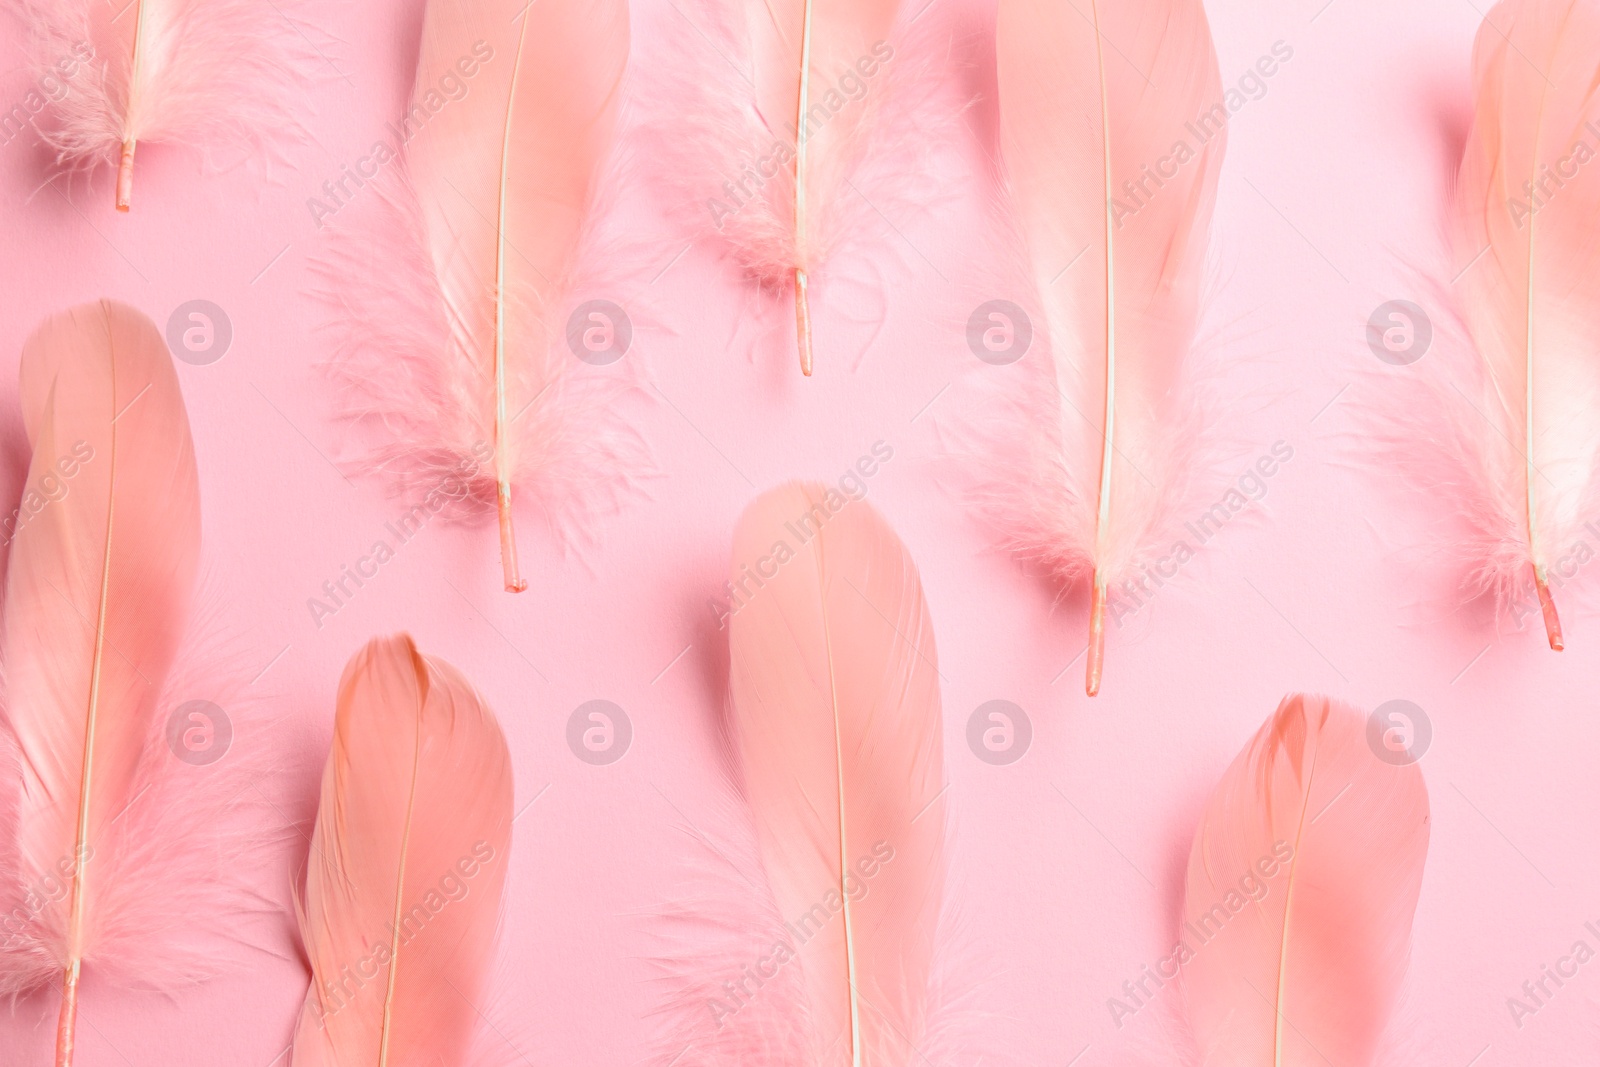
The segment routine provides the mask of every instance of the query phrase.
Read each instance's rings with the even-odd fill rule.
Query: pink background
[[[634,349],[657,398],[640,425],[662,472],[643,500],[603,526],[598,546],[564,559],[530,532],[522,547],[529,594],[500,594],[493,528],[430,526],[320,630],[305,605],[324,580],[361,555],[403,506],[370,481],[347,482],[328,460],[341,446],[314,365],[329,354],[308,266],[324,247],[305,202],[398,116],[409,88],[421,3],[356,0],[317,13],[330,40],[305,122],[313,135],[268,182],[249,166],[206,177],[189,151],[142,146],[133,215],[114,214],[109,177],[52,182],[32,132],[0,147],[5,253],[0,259],[0,425],[13,500],[24,460],[10,368],[24,338],[46,313],[106,294],[136,304],[161,325],[180,303],[203,296],[227,309],[236,339],[220,363],[179,368],[200,455],[209,569],[228,631],[249,651],[243,677],[275,725],[244,718],[235,746],[272,746],[266,792],[281,813],[263,834],[309,824],[341,666],[369,636],[403,628],[473,678],[502,716],[517,764],[519,808],[511,871],[513,966],[496,1002],[528,1063],[619,1067],[647,1062],[661,989],[651,981],[652,915],[691,869],[692,827],[721,820],[715,730],[726,648],[704,604],[721,583],[732,522],[755,493],[797,474],[834,479],[881,438],[895,449],[870,492],[918,558],[932,607],[945,686],[953,890],[965,919],[997,963],[970,995],[988,1019],[977,1043],[940,1063],[1112,1064],[1163,1039],[1157,1010],[1115,1027],[1106,1000],[1171,946],[1186,854],[1199,808],[1222,769],[1288,690],[1323,690],[1367,708],[1401,697],[1426,709],[1435,737],[1422,763],[1434,803],[1432,848],[1417,917],[1409,995],[1397,1027],[1412,1063],[1558,1065],[1593,1062],[1599,1042],[1600,961],[1592,963],[1519,1030],[1505,1002],[1600,919],[1600,852],[1596,844],[1600,624],[1569,607],[1567,653],[1451,606],[1449,580],[1429,570],[1429,501],[1393,493],[1394,470],[1361,454],[1360,406],[1384,373],[1363,340],[1368,316],[1386,299],[1429,300],[1402,264],[1429,258],[1465,118],[1470,44],[1481,15],[1470,0],[1215,0],[1208,4],[1226,83],[1283,40],[1295,55],[1233,120],[1215,230],[1223,283],[1213,310],[1230,391],[1244,398],[1226,428],[1254,458],[1282,439],[1295,449],[1251,521],[1235,521],[1129,626],[1111,632],[1103,696],[1081,693],[1085,606],[1001,558],[945,485],[937,429],[962,391],[945,387],[981,370],[961,331],[984,292],[977,141],[970,127],[937,158],[951,203],[894,220],[880,254],[892,290],[886,324],[854,370],[826,348],[862,331],[843,321],[847,300],[820,314],[818,377],[800,381],[790,346],[729,344],[744,303],[738,280],[703,246],[693,247],[641,295]],[[128,993],[85,980],[80,1065],[267,1065],[284,1054],[307,983],[286,920],[269,923],[257,949],[218,943],[225,977],[169,997]],[[564,743],[567,715],[593,697],[617,701],[635,724],[632,750],[610,767],[580,763]],[[1031,751],[1012,767],[982,764],[964,742],[971,710],[997,697],[1021,704],[1035,727]],[[0,1064],[47,1063],[58,997],[52,989],[0,1019]],[[986,54],[993,4],[934,0],[931,12],[963,36],[956,56]],[[0,105],[26,94],[20,31],[0,21]],[[649,34],[677,15],[670,0],[636,0],[639,62],[668,62]],[[268,895],[282,902],[306,846],[293,832]],[[684,244],[665,237],[648,252],[665,268]],[[990,75],[982,59],[956,76],[983,90]]]

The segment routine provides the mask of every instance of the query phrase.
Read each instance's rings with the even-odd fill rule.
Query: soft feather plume
[[[1026,405],[1024,457],[982,492],[1020,554],[1045,562],[1064,582],[1091,581],[1087,692],[1098,692],[1103,663],[1107,590],[1139,572],[1139,566],[1169,525],[1197,430],[1183,396],[1184,367],[1197,322],[1201,271],[1225,137],[1220,78],[1210,33],[1200,0],[1094,0],[1082,7],[1039,0],[1000,0],[997,35],[999,106],[1003,157],[1016,228],[1025,238],[1051,369]]]
[[[418,653],[409,636],[375,639],[352,658],[340,683],[333,744],[324,776],[300,916],[301,934],[313,975],[292,1052],[294,1067],[332,1067],[356,1063],[408,1067],[466,1063],[481,1022],[478,1006],[494,959],[511,833],[513,785],[510,757],[500,727],[484,700],[452,666]]]
[[[781,1062],[807,1066],[910,1067],[927,1032],[930,976],[944,884],[944,815],[936,805],[943,783],[939,682],[931,623],[914,561],[875,510],[817,485],[790,485],[768,493],[751,505],[736,529],[731,570],[736,596],[730,627],[731,726],[761,855],[778,914],[790,922],[788,947],[779,957],[792,998],[782,1032],[747,1031],[748,1048],[721,1048],[737,1062]]]
[[[0,960],[0,990],[15,992],[57,977],[64,985],[55,1063],[64,1067],[72,1062],[79,980],[84,965],[123,977],[165,973],[163,927],[141,929],[149,914],[139,895],[153,892],[163,873],[151,865],[177,863],[182,877],[208,881],[204,854],[186,854],[175,839],[158,842],[131,838],[124,818],[173,764],[164,742],[165,690],[191,608],[200,541],[198,480],[188,421],[170,355],[155,325],[131,308],[104,301],[74,309],[48,320],[27,342],[22,355],[20,392],[26,433],[34,450],[27,480],[32,492],[62,491],[24,519],[13,540],[6,585],[3,654],[6,677],[6,727],[20,759],[16,839],[7,843],[6,868],[26,891],[20,910],[8,911]],[[40,894],[38,887],[64,885],[64,892]],[[163,843],[181,851],[163,856]]]
[[[1478,34],[1474,56],[1475,114],[1456,188],[1452,230],[1458,303],[1479,359],[1461,386],[1445,393],[1451,439],[1466,476],[1455,480],[1471,530],[1468,545],[1473,591],[1493,593],[1501,606],[1523,598],[1534,587],[1552,649],[1565,645],[1551,584],[1556,561],[1584,539],[1583,526],[1600,519],[1600,364],[1595,341],[1600,322],[1600,171],[1574,156],[1580,145],[1592,154],[1600,137],[1600,7],[1590,0],[1506,0],[1492,9]]]
[[[842,240],[865,221],[860,207],[892,199],[893,190],[854,188],[874,141],[897,137],[916,123],[882,122],[884,100],[907,81],[893,76],[902,63],[896,43],[900,0],[702,0],[679,9],[679,16],[694,23],[690,44],[711,40],[706,69],[694,69],[694,83],[674,87],[667,99],[686,102],[659,120],[666,175],[703,221],[708,217],[737,263],[763,291],[793,296],[798,353],[804,375],[814,370],[809,290]],[[905,180],[915,171],[914,146],[906,145]]]
[[[135,151],[140,142],[188,142],[206,151],[257,152],[273,138],[297,126],[287,94],[304,60],[305,39],[287,16],[299,6],[291,0],[278,4],[249,0],[13,0],[35,34],[36,67],[61,89],[53,104],[57,121],[42,131],[63,162],[78,166],[113,165],[117,168],[116,207],[125,212],[130,209]]]
[[[375,205],[381,214],[362,235],[369,245],[343,253],[329,270],[342,321],[350,328],[334,372],[350,390],[350,416],[378,430],[382,440],[371,459],[431,493],[446,480],[466,502],[498,510],[505,588],[524,590],[513,523],[513,488],[525,493],[561,526],[597,504],[617,501],[642,463],[637,436],[619,424],[623,394],[632,391],[623,368],[586,365],[568,348],[568,304],[594,203],[609,172],[629,47],[628,7],[624,0],[528,4],[523,0],[431,0],[426,10],[413,105],[400,122],[405,166],[396,190],[380,186]],[[460,98],[446,99],[439,91],[441,79],[468,87]],[[617,329],[599,312],[583,329]]]
[[[1365,717],[1350,707],[1317,697],[1289,696],[1225,773],[1212,795],[1190,853],[1181,939],[1192,951],[1181,964],[1187,1016],[1204,1063],[1238,1067],[1359,1067],[1372,1063],[1404,978],[1429,837],[1429,802],[1420,767],[1381,761],[1369,745]]]

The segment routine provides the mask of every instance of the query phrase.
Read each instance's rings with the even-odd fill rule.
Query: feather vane
[[[1429,802],[1421,771],[1415,763],[1399,765],[1379,759],[1368,743],[1365,717],[1352,708],[1320,697],[1290,696],[1225,772],[1210,799],[1190,852],[1181,936],[1193,953],[1181,967],[1187,1015],[1204,1062],[1246,1067],[1310,1067],[1314,1064],[1358,1067],[1372,1062],[1404,977],[1429,837]]]
[[[71,891],[37,909],[21,952],[5,954],[0,984],[28,984],[42,966],[55,970],[64,984],[55,1062],[64,1067],[72,1061],[80,975],[116,939],[118,821],[151,784],[150,736],[159,729],[160,699],[190,613],[200,542],[199,487],[188,420],[170,355],[153,323],[129,307],[103,300],[49,319],[23,346],[20,389],[25,428],[33,449],[29,485],[67,485],[64,493],[27,519],[15,535],[7,577],[3,651],[6,674],[6,724],[19,753],[22,778],[17,814],[17,872],[32,886],[67,877]]]
[[[398,1067],[465,1062],[480,1024],[476,1003],[486,984],[499,926],[512,820],[512,765],[501,729],[485,702],[453,667],[419,653],[408,636],[376,639],[353,657],[340,683],[333,745],[325,771],[299,920],[313,978],[292,1049],[295,1067],[323,1067],[359,1063]]]
[[[1018,227],[1024,233],[1053,370],[1052,422],[1032,428],[1041,445],[1017,491],[1027,493],[1025,546],[1066,580],[1091,579],[1091,616],[1086,689],[1097,693],[1103,668],[1105,611],[1109,587],[1132,574],[1162,524],[1183,457],[1185,422],[1176,416],[1184,357],[1192,342],[1199,308],[1200,274],[1225,140],[1220,76],[1208,25],[1200,0],[1093,0],[1083,8],[1038,0],[1001,0],[997,52],[1002,152]]]
[[[909,1063],[924,1034],[936,927],[943,895],[943,815],[934,807],[943,786],[939,687],[931,622],[915,565],[894,532],[870,506],[816,485],[791,485],[767,493],[750,506],[735,532],[732,571],[736,586],[749,594],[730,619],[732,725],[763,861],[780,915],[804,932],[793,947],[803,986],[803,1063],[818,1066],[887,1067]]]

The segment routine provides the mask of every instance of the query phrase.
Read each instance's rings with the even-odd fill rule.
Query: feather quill
[[[0,986],[27,987],[49,969],[63,982],[56,1064],[72,1062],[80,976],[85,964],[137,969],[135,961],[116,958],[119,913],[127,910],[119,881],[130,876],[118,854],[133,847],[119,835],[118,821],[154,782],[149,738],[160,731],[161,689],[173,666],[193,597],[200,538],[198,479],[188,421],[170,355],[153,323],[127,306],[101,301],[50,318],[23,346],[20,391],[25,428],[33,450],[28,484],[65,486],[64,493],[28,517],[14,537],[6,583],[3,656],[6,674],[6,724],[19,753],[21,772],[15,869],[30,886],[68,882],[68,892],[31,910],[24,939],[8,938]]]
[[[292,1049],[295,1067],[373,1064],[379,1067],[418,1067],[465,1062],[482,1018],[475,1006],[486,985],[499,928],[512,820],[513,782],[510,758],[501,729],[485,702],[453,667],[419,653],[408,636],[375,639],[352,658],[340,683],[333,747],[326,766],[299,921],[313,977]]]
[[[1084,6],[1031,0],[1001,0],[996,31],[1002,153],[1017,225],[1026,238],[1029,266],[1044,315],[1053,381],[1030,432],[1037,440],[1024,473],[1005,491],[1023,494],[1010,509],[1019,517],[1018,547],[1047,563],[1065,581],[1091,581],[1091,612],[1086,689],[1093,696],[1101,684],[1107,590],[1132,575],[1169,516],[1171,493],[1183,466],[1188,424],[1181,416],[1181,373],[1197,322],[1201,271],[1224,146],[1226,118],[1215,51],[1200,0],[1092,0]]]
[[[936,925],[942,900],[944,818],[934,806],[943,786],[940,698],[932,627],[915,564],[892,530],[870,506],[816,485],[791,485],[767,493],[750,506],[735,532],[732,572],[737,599],[729,625],[732,728],[764,865],[779,913],[804,933],[793,948],[804,992],[796,1023],[803,1031],[801,1061],[811,1067],[907,1067],[924,1036]]]
[[[1507,603],[1535,588],[1552,650],[1565,644],[1551,583],[1553,565],[1600,515],[1600,363],[1595,343],[1600,314],[1600,168],[1582,165],[1600,142],[1600,8],[1588,0],[1505,0],[1492,8],[1477,36],[1474,54],[1475,113],[1456,187],[1452,237],[1459,265],[1458,302],[1480,363],[1467,392],[1449,398],[1467,466],[1476,583]]]
[[[567,302],[596,196],[610,170],[631,36],[626,0],[529,4],[521,0],[430,0],[425,13],[413,104],[398,126],[405,157],[401,186],[382,205],[390,214],[373,228],[381,259],[333,265],[343,317],[360,321],[336,370],[357,394],[355,417],[379,422],[392,443],[379,448],[378,459],[436,487],[442,477],[465,477],[467,500],[497,511],[505,589],[524,591],[513,518],[514,487],[554,514],[612,490],[638,462],[631,444],[610,431],[620,387],[599,368],[582,368],[567,345]],[[446,99],[440,84],[466,85],[464,96]],[[405,281],[386,289],[391,274]]]
[[[205,150],[253,151],[296,124],[286,92],[301,65],[304,39],[280,5],[250,0],[14,0],[35,34],[38,66],[61,91],[53,104],[58,122],[42,131],[63,162],[85,166],[108,163],[116,168],[116,208],[130,210],[136,147],[142,142],[189,142]]]
[[[1189,859],[1181,938],[1193,954],[1181,964],[1186,1011],[1203,1063],[1241,1067],[1361,1067],[1374,1059],[1404,976],[1429,838],[1429,800],[1419,766],[1381,761],[1369,745],[1365,717],[1352,708],[1316,696],[1289,696],[1224,774],[1206,808]]]

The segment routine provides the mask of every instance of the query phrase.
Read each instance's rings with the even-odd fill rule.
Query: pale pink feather
[[[375,639],[352,658],[340,683],[333,744],[324,775],[300,915],[301,934],[313,975],[292,1052],[294,1067],[378,1064],[396,1067],[465,1063],[478,1033],[497,940],[511,835],[513,784],[511,761],[500,727],[484,700],[452,666],[418,653],[409,636]]]
[[[170,355],[155,325],[131,308],[103,300],[48,319],[23,347],[20,390],[25,429],[33,449],[27,484],[63,490],[23,521],[13,540],[6,585],[3,655],[6,675],[6,724],[21,758],[14,873],[29,887],[64,880],[71,890],[26,908],[26,919],[7,941],[0,988],[25,988],[52,972],[65,980],[58,1063],[70,1063],[79,972],[128,932],[114,920],[130,917],[120,882],[129,873],[122,862],[131,847],[118,822],[154,783],[165,709],[160,702],[191,608],[200,541],[198,480],[188,421]],[[135,970],[137,958],[109,961]]]
[[[1453,287],[1479,361],[1446,398],[1456,432],[1450,435],[1468,472],[1459,487],[1471,525],[1469,587],[1494,593],[1502,605],[1537,591],[1552,648],[1565,644],[1550,584],[1559,582],[1553,565],[1588,537],[1583,527],[1600,519],[1600,228],[1600,98],[1600,8],[1588,0],[1506,0],[1491,10],[1478,34],[1474,55],[1475,113],[1456,188],[1452,237],[1459,278]]]
[[[562,529],[597,505],[617,502],[644,463],[636,435],[623,423],[623,399],[632,389],[626,367],[588,366],[572,348],[567,333],[577,268],[596,200],[610,171],[630,43],[626,2],[526,4],[523,0],[432,0],[426,11],[413,102],[396,127],[404,145],[404,174],[380,185],[363,247],[346,250],[328,273],[348,332],[334,371],[349,388],[348,414],[379,432],[372,460],[398,470],[411,485],[432,491],[446,478],[472,503],[498,508],[506,588],[523,589],[512,526],[512,491],[523,492]],[[465,87],[458,99],[440,94],[441,79]]]
[[[915,565],[896,535],[872,508],[817,485],[791,485],[767,493],[748,508],[735,533],[731,576],[738,595],[729,625],[732,729],[767,877],[779,915],[785,920],[803,994],[791,1007],[800,1065],[900,1067],[911,1063],[927,1032],[930,977],[944,885],[944,814],[936,802],[944,785],[939,686],[932,626]]]
[[[911,88],[898,0],[695,0],[677,8],[672,30],[682,38],[678,50],[695,57],[699,65],[652,75],[665,85],[654,126],[664,173],[657,178],[703,232],[713,227],[719,242],[762,291],[794,297],[798,348],[804,374],[812,370],[812,328],[808,294],[841,244],[888,205],[903,200],[903,187],[913,183],[928,127],[906,110],[885,114],[885,103]],[[864,165],[880,143],[890,141],[900,160],[890,181],[863,182]],[[941,69],[924,80],[931,84],[946,72]]]
[[[257,154],[297,127],[291,91],[303,72],[309,48],[304,33],[289,20],[302,6],[295,0],[267,4],[256,0],[12,0],[34,32],[37,69],[58,94],[53,100],[56,121],[42,130],[65,164],[82,167],[109,164],[117,168],[117,208],[130,208],[134,154],[139,142],[186,142],[208,153]]]
[[[1025,239],[1052,374],[1044,376],[1024,460],[987,494],[1012,528],[1011,541],[1021,553],[1046,563],[1063,581],[1092,583],[1089,692],[1098,689],[1106,591],[1136,571],[1168,523],[1194,427],[1183,399],[1183,372],[1199,312],[1201,271],[1224,146],[1226,118],[1215,51],[1200,0],[1097,0],[1081,5],[1028,0],[1001,0],[996,34],[1002,153],[1018,231]]]
[[[1419,766],[1381,761],[1368,740],[1366,718],[1351,707],[1311,696],[1289,696],[1227,770],[1211,796],[1190,852],[1180,942],[1189,950],[1180,963],[1187,1017],[1203,1064],[1231,1067],[1362,1067],[1373,1062],[1407,968],[1413,922],[1429,839],[1429,799]]]

